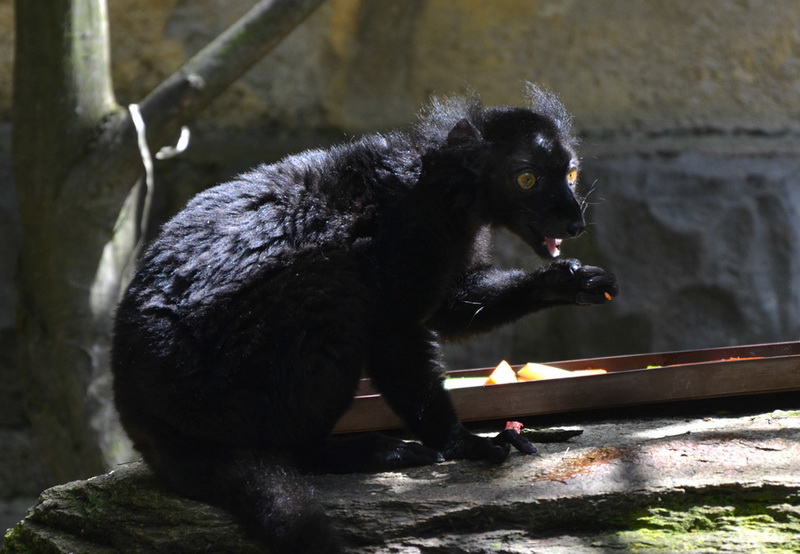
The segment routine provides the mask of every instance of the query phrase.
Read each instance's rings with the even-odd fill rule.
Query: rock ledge
[[[737,552],[748,551],[797,552],[800,542],[800,413],[776,411],[749,415],[693,417],[679,416],[581,423],[585,433],[566,442],[541,444],[537,456],[513,455],[505,465],[491,468],[479,463],[453,462],[399,472],[363,475],[319,476],[310,478],[353,552],[570,552],[642,551]],[[136,462],[104,475],[47,489],[23,521],[7,534],[3,552],[84,552],[88,554],[119,552],[264,552],[261,547],[242,534],[237,524],[223,511],[161,491],[147,468]]]

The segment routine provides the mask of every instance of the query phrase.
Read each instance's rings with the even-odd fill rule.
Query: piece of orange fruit
[[[517,381],[517,376],[509,364],[504,359],[492,372],[485,383],[487,385],[512,383]]]
[[[606,373],[606,370],[600,369],[587,369],[570,371],[543,364],[533,363],[528,363],[517,374],[519,379],[524,380],[554,379],[559,378],[564,378],[585,375],[601,374]]]

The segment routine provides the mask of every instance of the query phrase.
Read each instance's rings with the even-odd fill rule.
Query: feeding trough
[[[459,387],[450,391],[453,402],[462,421],[521,418],[527,416],[658,403],[800,390],[800,342],[766,344],[549,362],[547,365],[567,370],[602,368],[607,373],[582,375],[568,378],[525,381],[502,384]],[[387,405],[368,379],[362,379],[353,405],[337,424],[334,433],[358,432],[402,428],[402,421]],[[488,377],[494,368],[448,371],[447,378]],[[516,372],[523,366],[511,366]]]

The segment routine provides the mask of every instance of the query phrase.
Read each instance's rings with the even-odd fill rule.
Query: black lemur
[[[443,387],[440,342],[480,334],[542,308],[558,305],[604,304],[618,292],[615,276],[574,260],[555,260],[534,271],[495,269],[489,257],[491,229],[502,226],[520,237],[543,259],[557,258],[562,240],[584,231],[583,209],[574,192],[580,169],[568,114],[555,96],[529,84],[527,108],[482,106],[476,96],[434,100],[407,131],[371,135],[327,150],[310,150],[258,168],[199,194],[163,228],[144,254],[117,311],[112,356],[116,405],[126,431],[148,465],[166,486],[182,494],[228,508],[277,552],[337,552],[339,547],[323,512],[299,474],[306,472],[374,471],[462,458],[502,462],[513,447],[525,453],[535,452],[532,445],[511,430],[490,438],[473,435],[462,426]],[[361,374],[367,374],[421,445],[374,434],[339,441],[328,436],[340,416],[349,408]]]

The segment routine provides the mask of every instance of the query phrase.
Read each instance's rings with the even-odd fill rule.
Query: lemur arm
[[[463,275],[451,290],[451,294],[425,323],[428,327],[438,332],[444,340],[453,340],[481,334],[533,312],[556,305],[590,305],[606,303],[619,292],[614,276],[597,267],[581,265],[579,261],[571,259],[560,259],[533,271],[513,270],[502,270],[489,266],[476,267]]]

